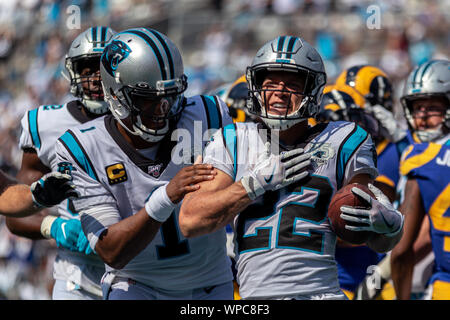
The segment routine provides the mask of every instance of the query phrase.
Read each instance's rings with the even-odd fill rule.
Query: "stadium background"
[[[20,166],[21,152],[17,147],[20,131],[19,120],[28,109],[47,104],[61,104],[71,99],[68,93],[68,83],[61,75],[64,65],[64,56],[70,43],[82,30],[95,25],[107,25],[118,31],[131,27],[145,26],[154,28],[168,35],[179,47],[184,57],[185,71],[189,80],[187,95],[203,93],[236,79],[243,74],[256,51],[262,44],[280,34],[292,34],[301,36],[316,47],[324,59],[330,84],[342,69],[358,63],[372,63],[385,70],[393,82],[397,99],[401,92],[403,79],[414,66],[432,58],[450,58],[450,1],[393,0],[375,1],[351,0],[101,0],[7,0],[0,3],[0,167],[14,176]],[[52,282],[51,267],[55,252],[54,242],[46,241],[33,241],[12,236],[0,219],[0,299],[49,299]],[[72,18],[71,4],[80,9],[80,29],[68,29],[68,20]],[[402,121],[401,110],[396,99],[396,116]],[[378,26],[371,28],[374,16],[379,12]]]

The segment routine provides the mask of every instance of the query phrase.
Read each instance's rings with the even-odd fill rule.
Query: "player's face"
[[[141,110],[140,115],[142,121],[145,126],[150,129],[157,130],[163,128],[165,125],[165,118],[169,111],[170,107],[168,100],[164,98],[156,100],[147,98],[143,96],[133,96],[133,105]]]
[[[89,59],[91,60],[82,64],[80,69],[80,75],[84,93],[88,96],[93,100],[103,100],[103,92],[101,84],[100,72],[98,59]]]
[[[445,100],[437,97],[428,97],[430,98],[419,99],[412,102],[413,116],[415,128],[417,130],[421,130],[432,129],[436,128],[443,123],[447,107]]]
[[[269,72],[262,84],[261,91],[261,95],[268,114],[275,115],[289,115],[298,109],[304,97],[301,93],[304,92],[305,80],[296,74],[288,72]]]

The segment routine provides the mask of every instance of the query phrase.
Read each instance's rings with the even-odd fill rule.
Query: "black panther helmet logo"
[[[114,77],[115,76],[115,72],[120,62],[124,60],[131,52],[131,50],[125,42],[118,40],[114,40],[105,48],[101,58],[101,61],[104,67],[109,74]]]

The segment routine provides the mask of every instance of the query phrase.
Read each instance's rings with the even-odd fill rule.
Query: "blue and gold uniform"
[[[416,143],[420,143],[420,140],[414,135],[409,130],[404,139],[396,143],[389,142],[387,139],[379,143],[376,148],[377,154],[377,167],[379,172],[379,176],[375,180],[385,184],[395,189],[399,181],[400,175],[399,171],[400,161],[401,155],[406,148],[410,145]]]
[[[450,299],[450,190],[450,136],[448,135],[438,143],[431,142],[411,145],[405,152],[402,158],[400,169],[402,175],[416,180],[419,186],[422,202],[426,213],[430,222],[430,233],[433,251],[435,256],[435,266],[434,271],[429,283],[432,285],[431,299],[437,300]]]

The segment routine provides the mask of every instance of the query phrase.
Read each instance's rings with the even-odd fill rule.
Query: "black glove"
[[[76,198],[79,197],[79,193],[75,190],[75,186],[70,182],[72,178],[70,175],[57,172],[52,172],[45,175],[31,185],[31,189],[32,197],[33,201],[37,207],[51,207],[58,204],[64,200],[70,197]]]

